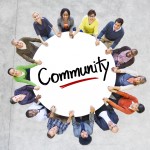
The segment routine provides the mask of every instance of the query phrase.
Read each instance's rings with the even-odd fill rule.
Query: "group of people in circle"
[[[119,118],[114,109],[114,108],[126,114],[131,114],[135,112],[142,113],[145,109],[144,105],[138,102],[138,99],[134,96],[124,92],[124,90],[127,90],[138,85],[146,83],[146,77],[142,76],[133,71],[126,68],[130,66],[135,62],[135,57],[138,53],[138,49],[132,49],[128,46],[124,46],[120,48],[114,49],[117,45],[124,36],[124,30],[122,26],[124,22],[123,18],[119,18],[114,21],[110,21],[98,34],[99,22],[96,17],[96,13],[94,9],[89,10],[86,16],[82,20],[78,28],[75,27],[73,17],[71,17],[70,10],[66,8],[63,8],[60,13],[60,16],[57,21],[58,28],[58,32],[46,17],[41,17],[39,13],[35,12],[32,15],[34,21],[33,26],[38,37],[39,38],[24,37],[18,40],[14,39],[10,43],[15,46],[17,54],[27,61],[32,64],[18,66],[15,68],[8,68],[8,74],[16,81],[25,83],[26,85],[15,90],[13,95],[10,99],[10,103],[13,104],[19,103],[21,105],[31,104],[31,105],[26,112],[26,116],[29,118],[34,118],[38,121],[47,120],[48,118],[47,129],[48,129],[47,136],[52,139],[56,134],[61,134],[65,132],[71,122],[73,126],[73,132],[75,137],[79,138],[80,144],[85,145],[89,144],[92,140],[92,137],[94,122],[103,130],[111,130],[114,134],[118,132],[119,128],[117,124],[119,120]],[[96,110],[93,106],[89,106],[89,114],[85,116],[77,117],[74,116],[74,111],[69,111],[69,117],[60,116],[57,113],[55,105],[48,109],[40,102],[41,95],[35,95],[34,90],[38,90],[41,88],[30,80],[30,69],[38,65],[42,64],[42,60],[34,60],[33,58],[35,54],[38,49],[38,46],[34,45],[33,42],[37,42],[41,43],[46,46],[50,45],[45,41],[55,35],[60,39],[63,32],[68,32],[70,37],[70,38],[74,38],[78,32],[83,32],[95,37],[95,46],[104,43],[106,47],[105,55],[111,54],[113,58],[116,66],[111,69],[116,75],[116,79],[115,86],[109,86],[108,89],[112,94],[109,98],[103,98],[104,104],[100,108]]]

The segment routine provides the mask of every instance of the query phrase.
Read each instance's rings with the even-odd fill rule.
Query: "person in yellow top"
[[[87,16],[86,16],[83,18],[81,23],[79,27],[73,35],[74,36],[81,30],[85,33],[89,34],[93,36],[97,37],[98,33],[98,29],[99,23],[98,19],[96,18],[96,14],[95,10],[92,9],[88,11]]]

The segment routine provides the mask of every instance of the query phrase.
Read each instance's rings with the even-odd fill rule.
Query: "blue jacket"
[[[26,95],[24,99],[23,100],[18,102],[20,105],[23,105],[31,103],[35,101],[36,99],[35,100],[35,95],[33,91],[34,87],[35,86],[27,85],[25,86],[24,86],[20,88],[15,90],[14,95],[15,96],[21,94],[22,94]]]

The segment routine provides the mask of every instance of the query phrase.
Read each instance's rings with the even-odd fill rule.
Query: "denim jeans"
[[[51,31],[48,36],[42,36],[43,41],[46,41],[47,40],[53,36],[54,36],[54,35],[53,31]]]

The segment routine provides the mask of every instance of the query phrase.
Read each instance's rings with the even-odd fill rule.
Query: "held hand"
[[[40,60],[35,60],[35,62],[37,65],[41,65],[42,63],[42,61]]]
[[[40,88],[40,86],[36,86],[35,85],[34,90],[39,90]]]
[[[42,96],[38,94],[36,97],[36,98],[38,101],[41,97]]]
[[[114,73],[118,73],[118,69],[119,71],[118,67],[112,67],[112,69],[111,69]]]
[[[114,88],[113,86],[108,86],[108,90],[111,92]]]
[[[74,33],[73,33],[71,38],[73,39],[74,38],[76,34]]]
[[[108,86],[108,90],[111,92],[116,93],[118,91],[115,87],[111,86]]]
[[[97,47],[100,43],[100,41],[98,40],[97,41],[96,39],[95,44]]]
[[[108,98],[103,98],[104,103],[106,103],[110,100]]]
[[[57,112],[56,111],[56,107],[53,105],[52,107],[51,105],[50,111],[53,113]]]
[[[48,45],[48,43],[47,42],[43,42],[42,44],[47,47]]]
[[[74,115],[74,111],[70,111],[69,113],[69,117],[73,117]]]
[[[61,32],[58,32],[56,35],[57,37],[61,37]]]
[[[95,108],[92,106],[90,106],[90,112],[93,113],[95,112]]]
[[[107,54],[111,54],[112,52],[112,50],[108,49],[106,49],[105,52],[106,56]]]
[[[74,36],[72,32],[69,32],[70,39],[71,37],[73,40]]]

